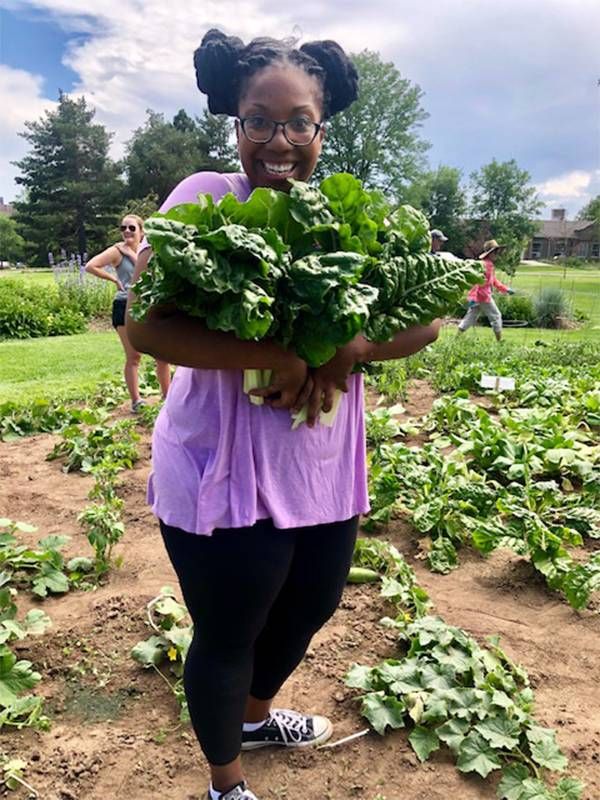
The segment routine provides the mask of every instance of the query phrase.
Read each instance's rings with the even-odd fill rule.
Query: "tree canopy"
[[[493,161],[471,174],[471,192],[470,213],[475,225],[480,226],[482,222],[486,224],[490,237],[507,247],[497,263],[499,267],[510,272],[514,271],[519,262],[523,248],[536,231],[539,225],[535,217],[543,205],[538,197],[535,187],[531,185],[531,178],[528,172],[520,169],[514,159],[504,162]]]
[[[448,238],[448,249],[457,252],[461,251],[464,244],[465,234],[464,218],[467,207],[466,193],[461,184],[461,171],[452,167],[441,165],[436,170],[423,173],[408,189],[403,199],[423,212],[428,218],[431,228],[440,228]]]
[[[32,245],[33,251],[30,255],[39,263],[45,263],[48,251],[62,249],[82,253],[93,251],[104,246],[108,227],[124,198],[124,188],[119,176],[119,167],[108,155],[112,135],[101,125],[93,122],[95,111],[88,106],[85,98],[73,99],[61,92],[56,110],[46,112],[40,120],[25,123],[26,131],[20,135],[32,146],[27,155],[15,163],[22,173],[15,180],[25,188],[24,199],[15,202],[16,220],[19,230]]]
[[[227,171],[235,170],[236,151],[230,142],[230,124],[227,118],[214,116],[205,111],[202,117],[192,118],[181,108],[170,122],[166,120],[164,114],[148,109],[145,124],[135,130],[127,145],[123,164],[127,177],[127,196],[131,198],[142,198],[154,193],[161,204],[173,188],[186,176],[204,170]]]
[[[393,63],[383,62],[378,53],[366,50],[352,57],[359,73],[359,95],[357,100],[345,111],[327,121],[323,151],[315,175],[318,180],[334,172],[350,172],[371,188],[378,188],[385,192],[399,197],[405,188],[417,176],[424,166],[424,156],[429,146],[420,136],[419,128],[428,115],[421,106],[423,95],[421,89],[402,76]]]

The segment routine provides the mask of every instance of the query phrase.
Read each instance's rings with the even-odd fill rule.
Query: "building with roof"
[[[9,203],[4,203],[4,198],[0,196],[0,215],[12,216],[14,212],[13,206]]]
[[[538,230],[526,249],[524,256],[526,259],[543,260],[549,260],[561,257],[576,257],[586,259],[600,259],[600,224],[593,220],[578,220],[570,221],[566,219],[565,209],[553,209],[551,213],[551,219],[541,221]]]

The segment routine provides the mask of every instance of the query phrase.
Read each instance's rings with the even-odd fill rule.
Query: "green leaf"
[[[421,718],[423,722],[438,723],[448,718],[448,707],[446,701],[434,694],[429,696],[425,709]]]
[[[347,673],[345,678],[345,682],[347,686],[365,691],[370,691],[374,689],[376,684],[373,674],[373,669],[362,665],[354,664]]]
[[[166,651],[167,647],[164,637],[152,636],[146,640],[140,642],[132,648],[131,654],[133,658],[145,667],[158,666],[166,657]]]
[[[457,767],[462,772],[477,772],[482,778],[486,778],[488,774],[494,770],[501,768],[502,764],[501,759],[495,751],[481,735],[472,731],[465,738],[460,745],[458,750]]]
[[[525,732],[530,746],[531,757],[537,764],[548,769],[558,771],[563,771],[569,762],[561,751],[555,739],[555,730],[534,726]]]
[[[436,729],[436,733],[440,740],[444,742],[453,752],[457,752],[467,733],[470,727],[469,720],[464,720],[452,718]]]
[[[50,535],[39,540],[38,543],[39,547],[45,550],[54,550],[59,549],[66,545],[70,540],[71,537],[66,535]]]
[[[368,720],[372,726],[380,735],[384,734],[387,727],[394,729],[405,727],[404,718],[406,711],[406,705],[400,700],[394,697],[386,696],[384,692],[377,692],[366,695],[362,700],[361,712]]]
[[[512,764],[503,768],[502,773],[502,777],[498,786],[497,795],[500,800],[520,800],[523,790],[523,782],[530,777],[530,772],[527,767],[522,764]]]
[[[505,715],[499,715],[494,717],[490,717],[475,725],[475,730],[480,733],[493,748],[511,750],[518,745],[520,732],[520,725],[515,721],[510,719]]]
[[[556,785],[552,794],[552,800],[580,800],[585,785],[579,780],[572,778],[563,778]]]
[[[545,784],[540,780],[531,778],[524,781],[522,787],[522,791],[519,800],[552,800],[551,794]]]
[[[48,592],[57,593],[61,593],[68,592],[70,587],[67,576],[61,571],[52,567],[48,564],[44,564],[38,576],[32,582],[32,589],[33,593],[41,597],[46,597]]]
[[[66,569],[70,572],[88,573],[94,570],[94,565],[93,559],[86,557],[74,557],[67,562]]]
[[[421,762],[425,762],[432,753],[440,748],[440,742],[435,732],[421,726],[416,726],[408,737],[412,747]]]
[[[427,557],[430,568],[435,572],[443,574],[447,574],[458,566],[458,557],[456,549],[453,543],[448,538],[442,537],[438,537],[433,543]]]
[[[15,529],[21,532],[26,533],[33,533],[37,531],[37,527],[31,525],[23,522],[15,522],[14,525]]]
[[[12,651],[5,645],[0,645],[0,707],[8,707],[15,701],[20,693],[35,686],[41,679],[41,675],[33,670],[31,662],[25,660],[19,661]]]

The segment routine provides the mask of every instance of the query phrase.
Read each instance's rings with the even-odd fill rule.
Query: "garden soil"
[[[164,552],[157,525],[145,503],[145,486],[149,470],[149,434],[144,433],[141,460],[124,477],[126,535],[116,550],[123,562],[100,589],[34,602],[22,593],[19,599],[21,611],[40,605],[54,621],[50,633],[15,644],[19,657],[31,660],[43,676],[38,690],[46,699],[52,726],[50,732],[2,731],[0,751],[24,759],[28,764],[25,776],[42,800],[202,800],[209,776],[190,727],[178,723],[178,708],[169,688],[156,672],[144,670],[130,658],[131,647],[151,634],[146,622],[146,605],[164,585],[178,586]],[[508,654],[528,670],[536,695],[536,715],[541,723],[557,728],[559,742],[571,761],[570,773],[586,781],[585,800],[600,800],[600,617],[598,604],[579,614],[543,586],[525,560],[502,551],[487,559],[465,550],[460,568],[447,576],[434,575],[423,565],[417,539],[409,526],[396,520],[383,535],[399,547],[430,594],[438,614],[481,640],[498,633]],[[420,764],[408,744],[406,732],[400,731],[381,737],[374,732],[337,748],[298,752],[267,749],[243,755],[250,786],[261,800],[493,800],[496,781],[458,774],[447,751],[438,752],[425,764]],[[277,698],[280,705],[328,715],[335,724],[334,740],[365,729],[353,691],[344,687],[343,676],[352,663],[372,664],[395,653],[394,634],[377,624],[387,610],[374,586],[348,586],[338,611],[314,639],[304,660]],[[89,545],[76,520],[93,482],[89,476],[62,473],[60,462],[44,460],[57,437],[42,435],[0,445],[0,515],[38,525],[39,533],[23,537],[35,542],[38,537],[58,533],[72,536],[66,554],[89,554]],[[405,407],[413,417],[427,412],[434,396],[428,386],[422,383],[413,387]],[[8,793],[16,800],[31,796],[24,790]]]

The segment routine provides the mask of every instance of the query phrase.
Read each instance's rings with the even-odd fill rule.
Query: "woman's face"
[[[269,121],[285,121],[303,118],[309,123],[320,123],[322,118],[322,91],[317,79],[294,65],[278,64],[263,68],[249,79],[239,103],[239,117],[244,118],[257,115]],[[286,139],[280,125],[270,142],[260,144],[250,141],[241,130],[240,122],[236,121],[239,153],[243,168],[249,179],[252,187],[268,187],[289,192],[288,178],[307,181],[313,173],[321,151],[324,132],[322,127],[311,144],[303,146],[292,145]]]
[[[138,223],[134,218],[126,216],[121,222],[120,229],[121,227],[121,233],[124,243],[132,246],[139,243],[141,240],[141,231]]]

